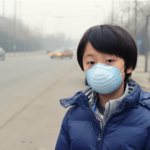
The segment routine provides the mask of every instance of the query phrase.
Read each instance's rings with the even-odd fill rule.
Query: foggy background
[[[143,90],[150,91],[150,24],[149,20],[150,14],[150,0],[145,1],[129,0],[119,0],[121,1],[113,0],[79,0],[57,0],[53,1],[49,0],[0,0],[0,150],[52,150],[54,149],[59,132],[62,120],[67,110],[61,107],[58,100],[61,99],[73,96],[76,92],[87,88],[85,74],[78,66],[76,58],[76,51],[79,41],[86,30],[91,26],[103,24],[111,24],[118,25],[126,29],[132,36],[137,44],[138,52],[138,57],[137,68],[133,71],[131,79],[139,84]]]
[[[103,1],[102,0],[96,1],[74,1],[76,0],[61,1],[55,0],[57,1],[42,1],[32,0],[30,1],[26,0],[14,1],[4,0],[0,0],[0,7],[1,8],[0,15],[0,44],[6,52],[17,52],[34,51],[48,49],[55,49],[64,46],[70,47],[72,46],[76,47],[80,38],[83,34],[86,29],[94,25],[103,24],[108,24],[112,23],[124,27],[134,38],[138,43],[140,40],[139,53],[144,55],[145,45],[145,30],[146,18],[149,14],[149,1],[117,1],[114,0],[110,1],[109,0]]]

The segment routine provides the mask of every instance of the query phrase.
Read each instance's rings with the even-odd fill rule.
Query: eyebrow
[[[94,57],[94,55],[92,54],[88,54],[84,56],[84,59],[88,57]]]

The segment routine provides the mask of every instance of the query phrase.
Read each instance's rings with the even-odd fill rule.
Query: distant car
[[[67,49],[57,49],[56,51],[52,52],[49,53],[49,55],[52,59],[56,57],[58,57],[62,59],[62,58],[67,57],[72,58],[73,54],[73,52]]]
[[[50,50],[48,50],[47,49],[46,54],[48,54],[53,51]]]
[[[0,48],[0,60],[5,60],[5,52],[3,48],[1,46]]]

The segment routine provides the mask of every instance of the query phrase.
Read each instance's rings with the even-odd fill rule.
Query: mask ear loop
[[[122,71],[121,71],[120,75],[122,75],[122,73],[125,69],[126,67],[126,65]]]

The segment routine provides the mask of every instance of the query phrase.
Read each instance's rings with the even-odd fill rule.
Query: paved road
[[[149,57],[148,66],[148,72],[144,72],[145,68],[144,69],[145,63],[145,57],[143,56],[139,56],[138,59],[137,66],[135,70],[133,71],[132,75],[132,79],[139,84],[140,84],[141,88],[146,91],[149,91],[150,93],[150,79],[149,81],[150,77],[150,59]]]
[[[56,141],[60,128],[61,122],[67,109],[62,108],[59,103],[59,99],[71,96],[76,92],[82,89],[85,89],[84,82],[84,73],[80,69],[76,61],[76,58],[71,59],[67,58],[62,60],[58,59],[51,60],[48,55],[39,55],[35,56],[31,56],[6,58],[6,61],[0,61],[0,150],[54,150],[55,145]],[[139,69],[135,70],[135,75],[143,72],[144,60],[142,57],[138,62]],[[141,74],[138,79],[143,83],[143,81],[148,79],[148,72],[145,77],[143,74],[141,79]]]
[[[53,150],[55,145],[56,141],[60,128],[61,122],[67,109],[62,108],[59,103],[59,99],[71,96],[76,92],[87,87],[84,84],[84,74],[79,68],[75,58],[70,59],[66,58],[62,60],[58,59],[51,60],[48,55],[38,55],[36,56],[31,56],[6,58],[6,61],[0,61],[0,150]]]

